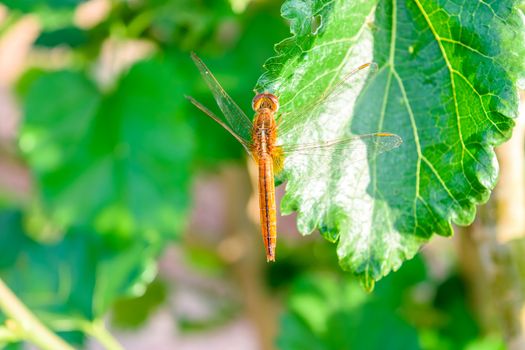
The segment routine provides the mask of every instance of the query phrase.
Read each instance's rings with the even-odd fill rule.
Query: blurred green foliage
[[[155,311],[166,301],[167,295],[167,286],[161,281],[157,279],[152,281],[147,287],[146,291],[138,297],[122,298],[115,302],[112,312],[112,322],[117,326],[123,328],[135,328],[143,324],[151,315]]]
[[[20,146],[38,180],[44,204],[52,214],[52,220],[65,227],[74,223],[92,225],[98,232],[127,236],[136,233],[142,236],[165,234],[170,235],[182,229],[185,211],[188,206],[187,191],[194,134],[183,116],[176,110],[182,103],[182,88],[175,82],[176,72],[169,64],[154,59],[135,64],[118,84],[114,92],[106,96],[100,96],[93,84],[79,73],[61,72],[47,74],[37,79],[28,93],[25,106],[25,122],[20,134]],[[47,104],[50,89],[63,98],[53,104]],[[48,125],[56,125],[52,130]]]
[[[3,0],[4,4],[11,9],[21,11],[25,13],[31,13],[39,10],[43,10],[54,9],[52,10],[68,9],[72,10],[83,1],[81,0],[17,0]]]
[[[66,49],[69,53],[64,69],[30,68],[15,85],[23,108],[23,122],[19,136],[20,150],[32,173],[36,189],[34,197],[19,209],[7,209],[0,215],[0,275],[26,304],[47,324],[57,331],[86,331],[88,323],[100,320],[117,299],[128,298],[115,304],[115,323],[123,325],[139,324],[147,318],[147,294],[141,297],[141,310],[126,318],[122,310],[130,295],[141,295],[156,273],[154,260],[169,242],[179,237],[186,226],[190,200],[188,193],[192,177],[199,171],[216,168],[223,159],[240,160],[241,151],[230,137],[187,104],[184,95],[191,94],[206,102],[210,97],[189,57],[190,49],[205,55],[234,96],[248,106],[252,95],[251,88],[262,71],[262,63],[273,51],[273,45],[287,33],[287,26],[278,16],[278,3],[254,5],[241,14],[234,13],[227,1],[198,2],[186,1],[110,2],[111,8],[103,20],[91,29],[77,28],[74,22],[74,12],[79,2],[63,1],[6,2],[12,24],[25,13],[35,14],[44,28],[34,45],[41,50]],[[93,74],[107,40],[122,43],[133,40],[151,43],[153,50],[105,85]]]
[[[71,228],[60,242],[52,244],[42,244],[33,240],[24,233],[21,213],[14,211],[7,211],[0,214],[0,274],[4,280],[32,311],[57,331],[69,332],[74,331],[85,331],[88,323],[98,321],[106,314],[117,299],[127,295],[135,295],[143,293],[146,285],[151,282],[156,273],[155,258],[158,254],[160,247],[140,239],[129,240],[128,242],[119,241],[120,246],[116,247],[114,241],[89,229],[81,228]]]
[[[505,349],[504,342],[497,336],[485,337],[476,322],[473,314],[466,302],[467,296],[464,286],[458,276],[453,274],[444,281],[435,280],[428,275],[425,263],[419,256],[406,263],[398,272],[387,277],[376,288],[373,294],[367,294],[356,279],[343,275],[325,271],[309,272],[295,279],[287,301],[287,312],[281,317],[279,335],[276,341],[279,349],[392,349],[450,350],[461,349]]]

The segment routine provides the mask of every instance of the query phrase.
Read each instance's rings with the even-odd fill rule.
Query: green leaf
[[[50,48],[61,46],[68,46],[72,48],[76,48],[86,44],[88,41],[88,36],[87,32],[76,27],[72,26],[66,26],[66,27],[41,33],[35,42],[34,45],[39,47]]]
[[[149,317],[152,314],[166,301],[167,293],[167,287],[161,280],[155,280],[148,285],[144,294],[137,297],[118,299],[112,310],[112,324],[124,329],[136,329],[143,325]]]
[[[466,348],[467,343],[480,336],[480,327],[477,323],[472,311],[466,301],[468,293],[466,286],[459,276],[453,275],[441,283],[435,292],[434,306],[443,314],[443,322],[438,326],[433,328],[439,335],[439,339],[447,339],[449,343],[454,344],[455,347]]]
[[[292,280],[292,285],[285,307],[285,312],[280,321],[277,345],[280,350],[295,349],[405,349],[450,350],[472,348],[500,349],[503,343],[500,335],[496,333],[489,337],[482,332],[481,328],[469,307],[469,302],[464,284],[454,273],[441,282],[436,281],[427,262],[418,254],[415,258],[402,266],[398,273],[390,275],[382,281],[372,293],[365,292],[354,277],[340,273],[336,276],[325,269],[318,269],[317,273],[310,272]]]
[[[282,350],[295,349],[317,349],[321,350],[340,349],[420,349],[418,342],[418,335],[416,329],[400,316],[399,303],[392,305],[385,304],[381,297],[373,297],[364,292],[357,282],[349,279],[337,279],[329,275],[305,276],[295,281],[287,306],[287,311],[281,319],[277,341],[278,348]]]
[[[378,155],[368,149],[368,162],[352,162],[351,151],[343,162],[332,157],[312,157],[306,162],[285,161],[283,179],[288,181],[281,207],[284,214],[298,211],[298,229],[307,235],[317,228],[329,240],[338,242],[337,251],[342,267],[361,276],[366,286],[372,287],[374,281],[399,268],[403,261],[412,257],[434,233],[445,236],[452,235],[452,222],[463,225],[473,222],[477,204],[486,202],[497,179],[497,165],[493,147],[510,137],[518,104],[516,82],[523,71],[523,25],[516,1],[447,1],[425,0],[369,1],[288,0],[282,7],[282,15],[290,20],[292,36],[276,46],[277,56],[266,61],[267,72],[259,79],[258,90],[270,90],[280,97],[282,121],[294,124],[293,130],[281,138],[281,142],[294,144],[339,138],[343,136],[385,131],[400,135],[404,141],[400,148]],[[345,73],[371,60],[377,64],[377,69],[353,77],[339,87],[336,94],[323,100],[326,91],[344,79]],[[311,102],[322,100],[321,108],[311,108]],[[301,117],[291,120],[293,113]]]
[[[50,212],[53,220],[61,225],[84,224],[95,228],[100,232],[128,236],[136,233],[157,238],[159,234],[173,236],[184,226],[187,207],[187,191],[193,144],[193,133],[183,116],[181,108],[183,92],[177,81],[177,69],[171,64],[161,59],[153,59],[135,65],[120,81],[115,91],[105,96],[84,75],[74,72],[57,72],[42,76],[33,84],[25,101],[25,118],[20,135],[20,145],[37,179],[45,208]],[[61,97],[50,103],[50,94]]]
[[[68,9],[73,8],[82,2],[82,0],[4,0],[3,3],[8,7],[12,9],[19,10],[26,12],[37,11],[43,8],[51,8],[59,10],[64,9]]]
[[[159,253],[160,245],[149,241],[136,239],[129,241],[122,247],[116,247],[111,241],[89,229],[72,228],[61,241],[54,244],[41,244],[31,239],[25,234],[22,224],[22,215],[15,211],[3,211],[0,216],[0,276],[24,303],[42,320],[57,330],[82,330],[82,322],[91,322],[99,319],[106,313],[117,298],[141,294],[145,290],[145,286],[153,280],[156,272],[155,258]]]

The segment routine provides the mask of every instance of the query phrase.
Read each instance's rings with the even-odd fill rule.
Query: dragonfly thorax
[[[274,95],[270,93],[264,93],[256,95],[252,101],[252,107],[254,111],[258,112],[264,109],[267,109],[274,113],[278,111],[279,105],[278,98]]]

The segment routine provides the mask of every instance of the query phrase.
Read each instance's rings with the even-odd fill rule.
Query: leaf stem
[[[21,339],[19,334],[17,334],[10,329],[9,326],[0,326],[0,347],[5,346],[6,343],[10,343],[17,342],[22,340],[24,339]]]
[[[75,349],[72,347],[43,325],[27,308],[16,296],[0,278],[0,308],[11,321],[13,321],[16,328],[16,333],[20,333],[20,338],[25,339],[33,343],[42,349],[49,350],[71,350]]]
[[[86,323],[83,327],[84,332],[97,339],[106,349],[111,350],[124,350],[123,346],[108,332],[102,320],[96,320],[91,323]]]

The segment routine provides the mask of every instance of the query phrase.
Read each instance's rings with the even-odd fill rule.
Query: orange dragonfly
[[[258,165],[258,186],[261,228],[266,251],[267,261],[275,261],[276,239],[276,207],[274,173],[280,172],[283,168],[285,159],[290,156],[297,155],[325,154],[333,158],[339,154],[343,155],[345,150],[362,150],[360,154],[367,154],[366,150],[372,149],[375,155],[397,147],[402,143],[402,139],[397,135],[383,132],[379,133],[345,137],[328,141],[300,144],[281,144],[277,136],[281,137],[294,130],[292,122],[285,123],[282,115],[278,117],[279,101],[277,96],[267,92],[257,94],[252,101],[252,107],[255,112],[255,116],[253,121],[243,112],[221,86],[211,72],[197,55],[192,53],[191,57],[211,91],[224,117],[219,117],[190,96],[185,96],[189,101],[219,124],[236,138]],[[295,120],[314,110],[330,95],[336,94],[337,90],[348,77],[370,66],[370,64],[365,64],[346,75],[342,82],[336,85],[319,100],[305,108],[303,112],[293,113],[296,115],[286,115],[289,121]]]

